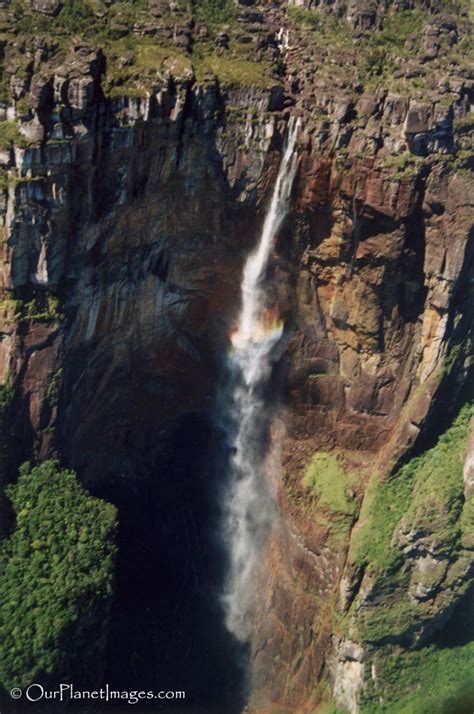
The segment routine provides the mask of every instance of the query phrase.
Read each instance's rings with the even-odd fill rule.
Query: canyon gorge
[[[58,463],[74,472],[88,499],[83,508],[108,526],[91,540],[108,563],[113,554],[96,540],[117,538],[112,588],[97,590],[98,606],[71,617],[70,631],[55,614],[54,666],[18,665],[0,670],[7,714],[24,710],[8,698],[7,689],[34,681],[110,684],[123,689],[186,689],[186,703],[155,711],[201,714],[471,713],[473,700],[474,444],[473,391],[474,241],[472,5],[465,0],[303,0],[298,3],[261,0],[138,0],[129,3],[110,0],[1,0],[0,164],[1,250],[1,530],[7,544],[33,507],[28,498],[28,468],[19,479],[28,501],[13,514],[11,492],[22,463]],[[257,467],[265,493],[250,515],[262,525],[253,568],[248,544],[232,561],[252,565],[227,622],[223,610],[232,554],[221,532],[230,497],[229,473],[242,467]],[[264,332],[268,350],[259,397],[263,405],[256,421],[224,419],[233,399],[228,364],[243,363]],[[277,195],[284,203],[255,279],[265,292],[265,308],[246,322],[242,275],[264,232]],[[0,606],[0,634],[15,641],[20,628]],[[47,546],[35,539],[30,547],[47,562]],[[278,194],[283,165],[287,170],[286,195]],[[106,705],[82,710],[91,714],[115,710]],[[247,510],[236,517],[253,533]],[[248,432],[258,436],[258,444],[244,448]],[[92,522],[76,536],[88,543]]]

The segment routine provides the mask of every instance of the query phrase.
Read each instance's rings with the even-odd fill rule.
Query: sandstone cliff
[[[274,178],[289,114],[301,116],[300,161],[289,218],[280,234],[269,277],[286,327],[286,347],[275,380],[280,396],[274,430],[282,465],[274,480],[280,517],[272,532],[261,585],[252,650],[251,712],[311,714],[333,700],[346,711],[410,711],[418,670],[432,687],[439,671],[453,672],[473,654],[462,627],[472,590],[472,430],[466,405],[472,397],[473,259],[472,107],[474,86],[469,54],[471,23],[463,3],[358,0],[286,4],[263,2],[182,4],[163,0],[130,3],[33,1],[1,3],[2,94],[0,104],[2,248],[1,367],[3,382],[12,385],[3,478],[11,480],[20,461],[59,453],[89,488],[117,503],[122,512],[126,553],[133,559],[147,537],[132,524],[139,511],[151,530],[155,551],[149,566],[162,568],[170,585],[159,607],[172,620],[174,602],[211,599],[209,566],[198,545],[210,511],[204,456],[213,450],[212,411],[226,336],[237,309],[241,266],[256,238]],[[159,620],[163,646],[179,653],[193,614],[175,632]]]

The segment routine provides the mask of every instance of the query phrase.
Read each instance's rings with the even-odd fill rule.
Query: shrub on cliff
[[[0,585],[0,682],[6,688],[25,685],[35,680],[45,684],[68,679],[80,682],[83,669],[89,667],[95,674],[99,672],[107,635],[115,554],[116,510],[114,506],[89,495],[78,482],[73,472],[61,469],[57,461],[47,461],[38,466],[22,465],[17,483],[8,487],[6,491],[16,513],[16,527],[0,548],[0,569],[2,573]]]
[[[16,122],[8,120],[0,122],[0,149],[5,150],[10,150],[15,144],[23,148],[24,148],[29,144],[23,135],[22,135]]]
[[[13,389],[10,383],[8,381],[6,384],[0,385],[0,484],[5,483],[7,476],[8,452],[8,439],[9,423],[12,399],[13,399]]]
[[[189,0],[189,4],[191,13],[197,20],[211,24],[219,24],[232,22],[235,15],[235,11],[233,3],[229,0]]]

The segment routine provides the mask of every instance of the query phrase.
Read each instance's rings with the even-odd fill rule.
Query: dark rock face
[[[303,0],[303,2],[293,4],[302,5],[308,8],[317,8],[340,16],[345,15],[353,27],[362,30],[369,30],[375,26],[381,19],[386,11],[392,11],[397,12],[419,8],[434,11],[441,11],[443,4],[440,0],[390,0],[387,2],[381,2],[378,0]]]
[[[131,91],[105,97],[109,58],[90,41],[74,40],[58,60],[53,43],[39,38],[26,66],[13,60],[7,69],[15,102],[28,96],[32,104],[21,121],[21,132],[33,145],[5,147],[0,158],[12,181],[1,191],[3,324],[0,349],[2,376],[15,378],[17,415],[11,432],[18,458],[45,457],[57,448],[92,491],[119,504],[123,525],[118,607],[110,651],[120,653],[116,671],[109,665],[109,677],[129,681],[128,655],[134,650],[151,688],[158,672],[167,671],[167,686],[181,688],[175,662],[188,657],[199,702],[212,690],[217,714],[241,710],[242,673],[234,663],[239,653],[223,632],[215,597],[222,571],[221,555],[213,537],[218,479],[211,457],[220,443],[211,420],[227,336],[238,307],[241,267],[256,239],[274,179],[289,113],[301,115],[300,164],[289,217],[279,236],[268,278],[286,325],[286,349],[278,370],[284,426],[276,419],[275,440],[282,453],[282,473],[274,472],[280,522],[272,533],[261,578],[252,653],[252,712],[315,712],[322,695],[315,682],[330,675],[338,700],[356,712],[368,656],[357,636],[335,635],[335,612],[348,610],[357,597],[371,606],[371,582],[347,560],[352,528],[334,540],[331,518],[302,486],[302,478],[314,452],[335,452],[360,476],[350,497],[360,505],[372,473],[386,474],[408,454],[423,447],[439,416],[472,388],[467,339],[472,327],[472,179],[469,175],[469,110],[474,86],[468,69],[442,62],[464,30],[453,19],[437,14],[439,2],[315,2],[310,5],[356,28],[355,43],[381,25],[388,13],[417,7],[433,11],[423,26],[419,51],[398,63],[396,81],[389,85],[361,78],[356,44],[322,42],[274,4],[239,2],[237,28],[222,28],[214,37],[205,25],[188,25],[179,6],[150,0],[149,15],[134,23],[133,34],[178,46],[182,53],[164,58],[144,91],[133,72],[143,47],[120,53],[120,68],[130,70]],[[450,563],[407,521],[395,533],[411,573],[409,595],[415,607],[423,607],[442,591]],[[214,44],[222,64],[236,43],[256,47],[273,71],[264,87],[256,81],[201,79],[189,56],[198,39]],[[465,494],[472,493],[472,459],[465,459]],[[121,38],[131,32],[126,20],[116,17],[113,29]],[[38,13],[56,12],[56,3],[33,3]],[[210,656],[215,674],[201,662],[203,650]],[[138,615],[125,610],[130,601],[138,602]],[[51,383],[58,386],[58,399],[52,399]],[[176,630],[177,611],[186,613]],[[189,646],[190,631],[198,644]]]
[[[11,281],[17,290],[37,289],[50,291],[67,281],[66,319],[60,331],[54,321],[18,335],[10,360],[20,363],[22,412],[16,427],[16,438],[26,452],[37,434],[42,434],[36,446],[39,458],[58,445],[92,492],[118,504],[122,527],[117,610],[113,622],[108,680],[136,687],[136,666],[148,688],[161,677],[178,690],[184,686],[176,662],[186,660],[193,703],[218,712],[240,711],[244,683],[238,660],[242,656],[226,634],[215,598],[221,577],[222,555],[215,542],[217,485],[211,474],[212,415],[217,381],[227,333],[236,310],[242,261],[256,238],[255,214],[246,183],[260,178],[276,120],[253,130],[255,145],[261,147],[252,160],[239,165],[240,130],[232,141],[221,141],[223,103],[212,86],[206,90],[185,87],[165,97],[140,130],[103,125],[101,132],[65,150],[60,143],[30,158],[45,179],[31,192],[21,189],[13,199],[34,215],[38,231],[26,254],[20,248],[26,236],[15,220]],[[47,389],[61,367],[61,395],[53,410],[48,405]],[[272,93],[253,91],[252,101],[266,111]],[[91,107],[85,103],[72,120],[79,123]],[[122,108],[133,113],[138,107],[132,102]],[[130,668],[130,655],[134,652],[135,669]],[[245,166],[246,182],[240,179]]]

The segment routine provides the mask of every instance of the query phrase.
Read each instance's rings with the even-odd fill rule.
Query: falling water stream
[[[271,200],[257,247],[246,261],[241,282],[241,310],[236,328],[231,336],[231,348],[228,355],[228,371],[230,375],[225,407],[227,421],[230,426],[227,430],[231,450],[229,482],[225,496],[224,530],[229,562],[229,571],[223,595],[226,626],[240,641],[247,641],[251,630],[251,610],[257,566],[274,514],[273,501],[265,482],[262,443],[265,437],[266,411],[264,391],[270,377],[275,357],[275,349],[282,335],[283,324],[275,310],[269,308],[265,288],[265,274],[276,235],[288,210],[291,190],[297,167],[296,143],[299,121],[291,118],[288,125],[287,139]]]

